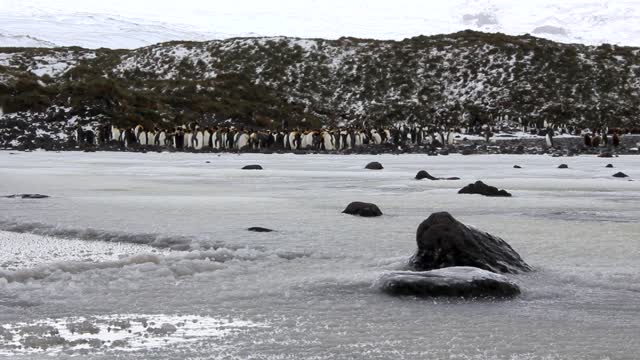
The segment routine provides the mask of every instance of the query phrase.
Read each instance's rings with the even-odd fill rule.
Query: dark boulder
[[[260,227],[251,227],[247,229],[247,230],[251,232],[261,232],[259,233],[273,232],[274,230],[266,228]]]
[[[463,149],[461,153],[463,155],[470,155],[475,154],[475,151],[471,149]]]
[[[434,181],[439,180],[460,180],[460,178],[459,177],[439,178],[434,177],[427,172],[427,171],[422,170],[417,173],[417,174],[415,178],[416,180],[420,180],[427,179]]]
[[[439,179],[430,175],[427,171],[423,170],[422,170],[418,172],[415,178],[417,180],[429,179],[430,180],[439,180]]]
[[[567,169],[569,168],[568,165],[564,164],[562,164],[557,167],[560,169]]]
[[[512,168],[517,169],[522,169],[522,167],[518,165],[514,165],[514,167]]]
[[[347,207],[342,213],[359,216],[366,217],[377,217],[383,215],[381,211],[377,205],[371,203],[357,202],[351,202]]]
[[[482,181],[477,181],[476,183],[470,184],[463,188],[457,193],[462,194],[478,194],[491,197],[511,197],[512,195],[505,190],[500,190],[495,187],[484,184]]]
[[[609,168],[613,168],[615,167],[611,164],[608,164],[604,167]]]
[[[376,282],[376,287],[388,294],[396,296],[441,297],[486,298],[511,298],[521,294],[518,285],[511,281],[507,277],[477,268],[471,267],[451,267],[447,268],[423,272],[393,272],[382,275]]]
[[[619,172],[615,174],[614,173],[613,177],[620,178],[625,178],[629,177],[629,176],[621,172]]]
[[[365,169],[374,170],[381,170],[385,168],[378,162],[372,162],[368,164],[367,164],[365,168]]]
[[[242,170],[263,170],[263,168],[259,165],[247,165],[242,168]]]
[[[468,266],[498,273],[515,273],[523,271],[530,271],[531,267],[523,261],[521,257],[502,239],[463,224],[446,212],[442,212],[433,214],[420,225],[417,230],[416,239],[418,248],[416,254],[410,259],[410,267],[417,271],[424,271],[457,266]]]
[[[16,194],[12,195],[4,196],[6,198],[12,198],[31,199],[40,199],[49,198],[49,196],[40,194]]]

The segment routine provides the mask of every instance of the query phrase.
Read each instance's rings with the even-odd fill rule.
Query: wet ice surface
[[[31,323],[14,323],[3,326],[0,332],[0,337],[3,341],[0,355],[31,354],[39,354],[58,355],[62,354],[77,355],[93,355],[117,352],[130,352],[155,349],[198,342],[204,339],[209,340],[222,338],[226,339],[252,328],[263,328],[268,326],[245,321],[231,321],[198,316],[127,314],[102,316],[37,320]]]
[[[138,254],[152,254],[162,252],[166,253],[169,251],[151,248],[147,246],[123,242],[112,243],[101,241],[88,241],[80,239],[62,239],[50,236],[42,236],[29,233],[20,233],[0,231],[0,271],[12,271],[31,268],[48,263],[63,262],[89,262],[112,261]]]
[[[640,315],[640,182],[610,177],[620,170],[640,180],[638,157],[607,159],[588,157],[555,159],[544,156],[469,156],[429,157],[421,155],[387,156],[143,154],[119,153],[21,153],[16,157],[0,151],[0,194],[36,192],[52,196],[42,200],[0,199],[0,240],[6,250],[25,244],[21,265],[0,270],[0,356],[31,358],[65,357],[167,359],[188,357],[282,359],[319,358],[416,359],[633,359],[639,351]],[[372,284],[385,271],[398,270],[415,249],[415,230],[421,221],[434,211],[448,211],[463,222],[502,237],[538,271],[514,277],[524,292],[518,299],[505,302],[395,298],[381,294]],[[179,329],[180,317],[200,317],[214,324],[195,335],[143,333],[142,322],[136,323],[141,335],[126,335],[128,341],[112,346],[114,339],[83,332],[60,340],[45,332],[55,330],[64,335],[69,321],[104,330],[111,318],[155,318],[153,329],[167,323],[165,330]],[[504,199],[457,194],[457,190],[476,179],[512,192],[515,197]],[[385,215],[374,220],[340,214],[351,200],[377,203]],[[434,182],[412,180],[421,168],[438,177],[461,176],[461,181]],[[375,173],[362,169],[370,161],[380,161],[386,169]],[[261,225],[278,231],[273,233],[250,233],[246,228]],[[258,173],[239,170],[242,166],[256,163],[266,168]],[[36,249],[45,242],[61,256]],[[221,323],[238,325],[221,335]],[[560,163],[568,163],[569,169],[556,169]],[[611,162],[617,169],[603,168]],[[84,260],[81,250],[91,255]]]

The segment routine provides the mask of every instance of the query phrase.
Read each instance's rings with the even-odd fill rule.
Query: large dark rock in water
[[[377,205],[371,203],[357,202],[353,202],[347,206],[347,208],[342,212],[347,214],[365,217],[377,217],[383,215],[381,211]]]
[[[478,194],[491,197],[511,197],[512,195],[505,190],[500,190],[495,187],[484,184],[482,181],[477,181],[476,183],[470,184],[463,188],[457,193],[462,194]]]
[[[259,233],[273,232],[274,230],[266,228],[260,227],[251,227],[247,229],[247,230],[251,232],[261,232]]]
[[[609,168],[613,168],[615,167],[611,164],[608,164],[604,167]]]
[[[397,296],[442,297],[487,298],[510,298],[520,294],[520,287],[505,276],[472,267],[451,267],[447,268],[423,272],[393,272],[382,275],[376,282],[376,286],[385,293]]]
[[[262,166],[258,165],[247,165],[242,168],[242,170],[263,170]]]
[[[17,194],[13,195],[3,196],[6,198],[12,198],[31,199],[40,199],[49,198],[49,196],[40,194]]]
[[[365,169],[374,170],[380,170],[384,169],[382,165],[378,162],[371,162],[365,166]]]
[[[564,164],[562,164],[557,167],[560,169],[567,169],[569,168],[568,165]]]
[[[439,179],[430,175],[427,171],[423,170],[422,170],[418,172],[415,178],[417,180],[429,179],[430,180],[439,180]]]
[[[622,172],[619,172],[615,174],[614,173],[613,177],[620,178],[625,178],[629,177],[629,176]]]
[[[522,167],[518,165],[514,165],[514,167],[512,168],[517,169],[522,169]]]
[[[498,273],[514,273],[531,270],[530,266],[502,239],[471,227],[466,226],[454,218],[447,211],[433,214],[420,225],[417,230],[416,239],[418,248],[416,254],[410,259],[410,265],[413,270],[422,271],[458,266],[470,266]]]

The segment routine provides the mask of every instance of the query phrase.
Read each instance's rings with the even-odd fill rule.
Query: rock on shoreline
[[[442,212],[433,214],[417,227],[416,240],[418,248],[410,261],[410,267],[417,271],[425,271],[449,267],[465,266],[474,267],[497,273],[516,273],[530,271],[531,267],[527,264],[514,249],[502,239],[471,227],[464,225],[447,212]]]
[[[382,216],[383,214],[377,205],[371,203],[357,202],[351,202],[342,213],[353,215],[364,217],[375,217]]]
[[[486,184],[481,181],[477,181],[476,183],[470,184],[458,191],[459,194],[477,194],[490,197],[511,197],[511,194],[505,190],[500,190],[497,188]]]
[[[376,287],[388,294],[396,296],[441,297],[484,298],[511,298],[520,294],[520,289],[518,285],[505,276],[472,267],[451,267],[447,268],[423,272],[400,271],[383,274],[376,282]]]

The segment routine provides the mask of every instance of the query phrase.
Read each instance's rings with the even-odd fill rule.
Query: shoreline
[[[235,149],[221,149],[207,148],[197,149],[191,148],[177,149],[172,147],[143,145],[137,145],[126,147],[116,141],[101,145],[85,145],[79,146],[72,142],[60,143],[50,143],[45,147],[30,147],[20,146],[0,148],[0,151],[17,151],[21,152],[42,151],[67,152],[118,152],[141,153],[153,152],[159,153],[248,154],[292,154],[301,155],[316,154],[339,155],[374,155],[389,154],[393,155],[412,154],[422,154],[430,156],[446,156],[451,154],[474,155],[549,155],[555,157],[570,157],[580,155],[592,155],[605,158],[623,155],[640,155],[640,135],[625,135],[622,139],[620,146],[616,147],[612,146],[586,147],[581,137],[562,137],[554,138],[555,147],[548,147],[544,138],[526,138],[522,139],[494,138],[489,142],[478,140],[467,140],[441,147],[413,144],[404,146],[391,144],[369,145],[363,145],[349,149],[326,151],[327,150],[307,149],[292,150],[279,147],[257,149],[251,148],[239,150]]]

